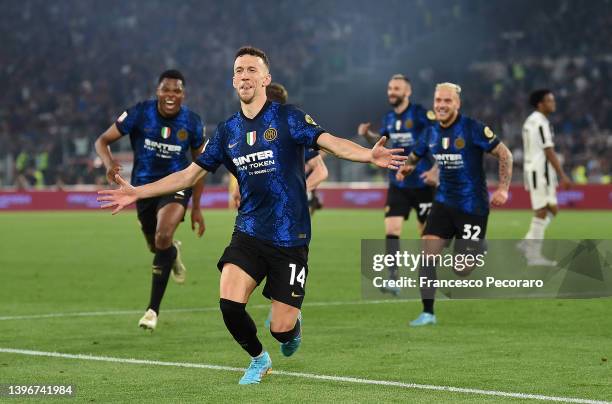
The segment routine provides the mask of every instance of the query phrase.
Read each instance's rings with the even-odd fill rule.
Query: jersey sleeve
[[[190,145],[191,149],[198,149],[204,143],[205,135],[205,126],[201,119],[198,115],[195,115],[194,118],[195,123],[192,135],[190,139]]]
[[[539,135],[542,146],[542,148],[545,148],[554,147],[554,141],[553,143],[552,133],[550,129],[550,124],[546,122],[540,122],[538,125],[538,135]]]
[[[213,136],[207,140],[204,146],[204,149],[194,162],[207,171],[214,173],[225,160],[225,153],[223,148],[225,135],[224,127],[224,123],[220,123]]]
[[[430,154],[429,149],[428,143],[429,133],[430,132],[428,128],[427,127],[421,136],[419,136],[419,137],[416,144],[412,150],[412,153],[416,156],[420,158],[422,158],[428,154]]]
[[[305,150],[305,162],[307,162],[312,159],[318,156],[319,156],[319,154],[317,150],[310,148],[309,148]]]
[[[429,127],[435,124],[435,115],[433,111],[429,111],[420,105],[418,105],[417,111],[417,131],[425,131]]]
[[[121,134],[125,136],[129,134],[135,127],[140,117],[143,104],[139,103],[131,107],[125,111],[119,116],[115,122],[115,124]]]
[[[486,152],[492,151],[500,142],[499,138],[496,135],[491,129],[480,122],[473,121],[472,130],[471,132],[472,136],[472,142],[478,147],[482,149]]]
[[[312,117],[294,106],[288,106],[287,116],[290,134],[296,143],[318,150],[317,140],[320,135],[326,131],[314,121]]]

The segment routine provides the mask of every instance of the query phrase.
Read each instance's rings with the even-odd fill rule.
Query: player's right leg
[[[246,305],[251,294],[257,285],[256,281],[240,267],[234,264],[226,263],[222,269],[220,284],[220,307],[226,327],[235,340],[252,358],[250,365],[240,380],[238,384],[258,384],[265,375],[270,372],[272,363],[268,353],[264,351],[263,347],[257,336],[257,331],[255,323],[246,311]]]
[[[431,209],[427,218],[422,238],[423,242],[423,250],[425,254],[439,254],[443,249],[449,240],[455,236],[456,230],[453,224],[453,219],[451,210],[441,203],[433,202]],[[409,323],[412,326],[422,326],[436,323],[436,319],[434,310],[435,294],[435,288],[426,286],[420,288],[423,310],[417,318]],[[435,263],[425,261],[423,265],[419,268],[419,279],[433,280],[437,279]]]
[[[255,287],[262,281],[266,274],[266,269],[260,264],[258,240],[240,232],[235,232],[229,245],[225,250],[217,265],[221,272],[220,285],[220,307],[226,327],[235,340],[251,357],[250,365],[238,383],[243,384],[255,384],[260,382],[263,376],[271,370],[272,363],[269,355],[264,349],[257,335],[257,327],[246,310],[246,305]]]

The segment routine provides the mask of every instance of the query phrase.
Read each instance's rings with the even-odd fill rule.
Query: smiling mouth
[[[168,100],[167,100],[162,104],[166,107],[171,109],[175,107],[177,105],[176,101]]]

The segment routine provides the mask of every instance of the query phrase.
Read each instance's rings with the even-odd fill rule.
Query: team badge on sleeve
[[[249,146],[253,146],[255,144],[256,140],[256,131],[251,131],[246,133],[246,139],[247,143]]]
[[[316,126],[317,124],[310,115],[306,114],[305,117],[305,121],[309,124],[314,125]]]
[[[426,117],[430,120],[435,120],[436,117],[434,111],[430,110],[428,110],[426,114]]]
[[[487,126],[484,129],[484,134],[487,139],[493,139],[495,136],[494,132]]]
[[[120,123],[123,122],[128,115],[127,111],[125,111],[118,117],[117,121]]]

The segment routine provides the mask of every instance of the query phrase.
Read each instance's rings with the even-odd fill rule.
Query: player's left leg
[[[532,218],[529,229],[524,238],[517,246],[524,254],[527,260],[528,266],[555,266],[557,263],[542,256],[542,245],[546,230],[552,219],[558,212],[556,190],[553,183],[542,188],[530,191],[530,197],[534,215]]]
[[[387,197],[385,207],[385,218],[384,220],[386,245],[385,243],[386,254],[395,255],[400,247],[400,238],[403,227],[403,223],[408,220],[411,208],[410,199],[410,190],[397,187],[390,183],[387,193]],[[384,293],[390,293],[396,297],[399,293],[401,288],[393,287],[384,287],[379,290]],[[389,269],[389,278],[394,280],[398,278],[398,267],[391,266]]]
[[[304,298],[308,272],[308,246],[288,247],[281,247],[266,245],[262,249],[263,255],[268,271],[266,282],[262,294],[272,300],[271,311],[270,331],[272,335],[281,345],[281,351],[284,356],[292,356],[301,344],[301,308]]]
[[[412,192],[411,203],[412,208],[416,211],[417,219],[417,230],[419,237],[422,236],[425,227],[425,223],[431,209],[435,192],[435,188],[427,186],[428,187],[414,189]]]
[[[282,302],[272,299],[271,310],[270,332],[275,339],[281,343],[281,351],[284,356],[288,357],[294,354],[300,346],[301,340],[301,312],[299,308],[291,306]]]

